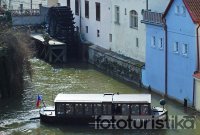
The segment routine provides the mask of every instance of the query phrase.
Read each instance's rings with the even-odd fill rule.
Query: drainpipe
[[[81,26],[82,28],[81,22],[82,24],[81,18],[82,14],[81,16],[81,0],[79,0],[80,13],[80,25],[79,23],[80,32],[79,32],[81,35]]]
[[[199,32],[198,32],[200,27],[200,23],[199,22],[197,29],[196,28],[197,41],[197,71],[200,71],[200,63],[199,58],[200,60],[199,56],[200,58],[199,49]]]
[[[162,20],[164,24],[165,38],[165,95],[163,96],[167,96],[168,94],[168,36],[167,27],[166,20],[164,17]]]
[[[148,0],[146,0],[146,9],[148,12]]]
[[[196,33],[197,37],[196,35],[197,40],[196,38],[197,46],[197,66],[196,71],[199,72],[200,70],[200,60],[199,62],[200,58],[199,47],[199,33],[200,23],[199,23],[197,28],[196,29]],[[193,79],[193,107],[195,103],[194,99],[195,101],[195,79]]]

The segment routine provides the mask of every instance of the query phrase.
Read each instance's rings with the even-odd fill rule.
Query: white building
[[[59,2],[61,5],[61,6],[65,5],[69,5],[70,2],[70,7],[72,10],[74,14],[76,24],[75,24],[81,32],[81,38],[84,40],[86,40],[93,44],[100,46],[106,49],[110,49],[111,44],[111,40],[113,40],[109,38],[111,33],[111,0],[64,0],[59,0]],[[80,3],[81,1],[81,5]]]
[[[75,16],[75,20],[76,24],[75,24],[81,31],[82,39],[89,41],[91,43],[129,57],[142,62],[145,62],[145,56],[146,34],[145,25],[139,22],[142,20],[142,10],[147,8],[159,12],[164,12],[165,8],[169,1],[170,0],[60,0],[57,2],[61,3],[61,6],[66,6],[66,5],[70,6]]]
[[[112,29],[113,39],[113,43],[111,47],[111,50],[140,61],[145,63],[145,58],[146,32],[145,25],[139,21],[143,20],[142,15],[142,10],[147,8],[153,11],[164,12],[165,9],[169,1],[170,0],[117,0],[112,0],[112,26],[111,24]]]

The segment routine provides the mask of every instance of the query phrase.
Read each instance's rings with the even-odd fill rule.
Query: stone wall
[[[91,45],[88,49],[89,58],[88,59],[89,63],[93,64],[94,65],[100,69],[111,75],[123,80],[136,84],[141,86],[142,66],[143,68],[144,63],[140,62],[116,53],[105,49],[95,45]]]

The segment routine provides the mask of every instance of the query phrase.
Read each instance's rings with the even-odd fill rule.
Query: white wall
[[[200,100],[199,96],[200,92],[200,79],[195,79],[195,99],[194,103],[195,101],[195,106],[196,110],[200,111]]]
[[[81,31],[82,39],[84,39],[94,44],[102,47],[106,49],[110,49],[111,42],[110,44],[109,39],[109,35],[111,32],[111,26],[110,28],[111,22],[111,4],[110,0],[88,0],[89,2],[89,18],[85,18],[85,0],[80,0],[81,2]],[[79,16],[75,15],[75,0],[71,0],[70,6],[73,12],[75,18],[75,22],[76,22],[75,26],[78,26],[80,29],[80,13]],[[95,3],[98,2],[100,3],[100,12],[101,16],[100,21],[96,21],[96,7]],[[59,3],[61,3],[61,6],[66,6],[66,0],[59,0]],[[100,30],[100,37],[97,37],[97,29]],[[86,33],[86,26],[88,26],[88,33]]]
[[[89,0],[89,19],[87,18],[85,18],[85,6],[82,6],[82,27],[81,32],[82,30],[83,37],[85,37],[85,39],[94,44],[102,47],[106,49],[110,49],[111,42],[110,44],[109,39],[109,35],[111,32],[111,26],[110,28],[111,20],[111,7],[110,0]],[[96,7],[95,2],[99,2],[101,7],[100,16],[101,16],[100,21],[96,21]],[[97,29],[100,30],[100,37],[97,37]],[[88,33],[86,33],[86,26],[88,26]],[[82,0],[82,5],[84,5],[86,3]]]
[[[142,19],[142,9],[146,9],[146,0],[89,0],[89,19],[85,17],[85,0],[80,0],[81,2],[81,29],[82,37],[88,41],[94,44],[113,51],[124,55],[140,61],[145,62],[145,55],[146,35],[146,29],[144,24],[140,23]],[[149,0],[148,4],[150,9],[153,11],[164,12],[164,11],[168,4],[169,0]],[[134,29],[129,27],[129,13],[132,9],[138,12],[138,29]],[[115,5],[120,6],[120,25],[114,24],[115,18],[115,13],[114,9]],[[96,11],[95,2],[101,3],[101,21],[96,21]],[[80,17],[74,14],[75,18],[76,26],[80,27]],[[75,10],[75,0],[71,0],[71,8],[74,13]],[[66,0],[59,0],[62,6],[66,5]],[[139,40],[139,47],[136,46],[136,38],[140,39]],[[112,34],[112,42],[109,42],[109,34]],[[100,31],[100,37],[97,37],[97,29],[101,30]],[[86,33],[85,26],[88,26],[89,33]],[[124,14],[126,9],[126,15]]]
[[[140,61],[145,62],[145,55],[146,35],[146,31],[145,24],[139,22],[142,20],[142,9],[146,9],[146,0],[112,0],[112,23],[111,28],[112,26],[113,39],[113,43],[111,47],[111,50]],[[153,11],[161,12],[165,12],[164,11],[168,4],[169,0],[149,0],[148,4],[150,9]],[[138,29],[130,28],[130,19],[129,13],[131,10],[135,10],[138,14]],[[120,7],[120,24],[115,24],[115,9],[114,11],[115,5],[116,5]],[[139,46],[136,46],[136,38],[140,39],[139,40]],[[125,15],[125,11],[126,9],[126,13]]]
[[[67,0],[58,0],[58,4],[59,2],[61,6],[67,6]]]

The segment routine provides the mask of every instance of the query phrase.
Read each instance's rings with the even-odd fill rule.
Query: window
[[[127,104],[123,104],[122,107],[122,115],[129,115],[129,105]]]
[[[103,114],[106,115],[110,115],[112,113],[111,110],[111,104],[103,104]]]
[[[97,30],[97,37],[100,37],[100,32],[101,31]]]
[[[75,114],[78,115],[83,115],[83,105],[81,104],[75,104]]]
[[[75,14],[78,15],[79,15],[79,0],[75,0]]]
[[[173,51],[176,53],[178,53],[179,49],[179,43],[177,42],[174,43]]]
[[[180,12],[179,6],[175,6],[175,14],[179,14]]]
[[[120,23],[120,11],[119,6],[115,6],[115,23],[118,24]]]
[[[88,33],[88,26],[86,26],[86,33]]]
[[[93,113],[92,104],[85,104],[85,115],[92,115]]]
[[[131,114],[134,115],[139,115],[139,105],[133,105],[135,104],[131,105]]]
[[[102,104],[94,104],[94,115],[101,115],[102,113]]]
[[[100,3],[97,3],[96,1],[96,20],[99,21],[100,21]]]
[[[67,0],[67,6],[70,7],[70,0]]]
[[[138,14],[135,10],[131,10],[133,11],[130,11],[130,28],[138,28]]]
[[[125,7],[125,15],[127,15],[127,11]]]
[[[155,36],[152,36],[151,39],[151,46],[154,47],[156,46],[156,41]]]
[[[74,109],[73,104],[66,104],[66,115],[73,115],[74,111]]]
[[[141,105],[141,115],[148,115],[149,113],[149,106],[147,105]]]
[[[181,13],[184,17],[186,14],[186,9],[183,5],[181,8]]]
[[[56,111],[57,109],[57,113],[60,117],[61,116],[65,115],[65,111],[64,113],[65,108],[65,104],[57,104]]]
[[[89,18],[89,1],[85,1],[85,17],[88,18]]]
[[[163,49],[163,44],[164,46],[163,42],[164,42],[162,37],[161,39],[160,37],[159,42],[158,46],[160,48],[158,49]]]
[[[136,38],[136,47],[139,47],[139,38]]]
[[[120,104],[115,104],[114,106],[114,110],[113,110],[116,115],[122,115],[122,105]]]
[[[112,34],[109,34],[109,41],[112,42]]]
[[[183,44],[183,46],[182,51],[183,55],[187,55],[188,53],[188,44]]]

